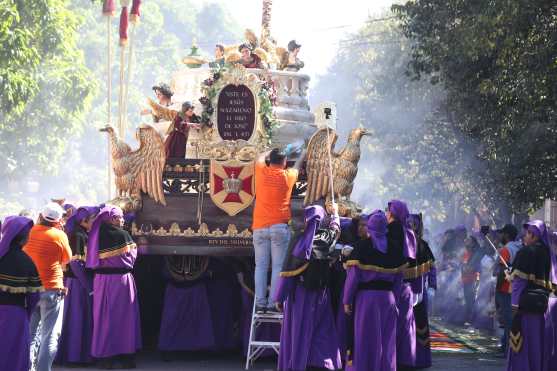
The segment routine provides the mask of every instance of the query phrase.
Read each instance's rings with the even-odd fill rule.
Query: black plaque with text
[[[255,99],[251,90],[245,85],[236,85],[228,84],[220,92],[218,99],[217,112],[217,121],[218,133],[223,140],[239,140],[237,139],[249,140],[251,137],[255,128],[255,113],[256,115]]]

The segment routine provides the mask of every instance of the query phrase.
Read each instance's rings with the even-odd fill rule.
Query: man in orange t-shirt
[[[261,313],[268,311],[275,311],[275,304],[271,299],[276,287],[277,281],[288,246],[290,238],[290,232],[288,224],[291,218],[290,200],[293,187],[297,180],[300,167],[305,157],[305,151],[300,155],[293,168],[286,168],[287,156],[283,151],[276,148],[271,151],[260,155],[255,163],[255,185],[256,197],[253,215],[253,239],[255,259],[255,278],[256,312]],[[267,292],[268,272],[270,261],[272,265],[271,284],[270,296]],[[267,155],[269,156],[269,165],[265,164]]]
[[[66,235],[59,227],[65,212],[61,206],[52,202],[44,207],[39,218],[39,223],[31,228],[28,241],[23,250],[33,260],[45,289],[40,295],[40,299],[31,316],[30,325],[32,355],[37,355],[37,371],[50,371],[56,354],[62,327],[63,303],[65,292],[62,267],[70,261],[72,253]],[[38,334],[39,323],[42,325]],[[33,350],[38,346],[38,351]]]

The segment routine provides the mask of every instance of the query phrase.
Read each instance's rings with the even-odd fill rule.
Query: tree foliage
[[[66,138],[76,132],[80,126],[78,122],[88,107],[91,95],[95,88],[89,71],[84,64],[83,55],[76,45],[76,31],[81,19],[68,8],[68,2],[63,0],[39,0],[30,2],[6,0],[0,2],[0,35],[3,45],[0,55],[0,84],[3,91],[0,107],[1,114],[0,129],[0,154],[9,166],[4,167],[0,172],[4,176],[14,176],[18,172],[31,172],[39,169],[45,174],[56,170],[58,161],[64,152]]]
[[[556,25],[557,5],[554,1],[533,0],[470,2],[451,0],[416,0],[393,8],[402,20],[404,33],[413,43],[410,71],[415,78],[425,78],[444,87],[447,93],[446,103],[451,123],[468,138],[478,143],[476,155],[484,164],[478,177],[478,187],[485,191],[486,201],[491,204],[503,204],[515,213],[540,206],[543,199],[557,196],[557,154],[555,150],[557,143],[556,107],[557,103],[557,30]]]
[[[64,195],[73,201],[92,202],[106,200],[107,158],[106,136],[97,130],[106,124],[107,34],[106,18],[101,15],[102,1],[80,0],[0,0],[0,89],[0,153],[6,164],[1,170],[0,198],[17,200],[26,205],[35,207],[50,197]],[[155,83],[169,80],[173,72],[182,67],[180,60],[188,52],[194,38],[207,53],[212,54],[216,40],[204,40],[202,23],[214,22],[215,37],[241,38],[241,30],[224,10],[208,15],[202,11],[210,5],[197,8],[194,1],[159,0],[144,2],[140,23],[135,29],[130,25],[130,37],[134,38],[134,58],[128,103],[129,137],[134,133],[136,125],[142,121],[139,112]],[[113,59],[111,72],[113,91],[112,98],[113,120],[117,112],[119,75],[118,17],[111,18]],[[26,186],[32,179],[40,182],[39,192],[25,190]]]
[[[366,26],[341,44],[338,58],[314,90],[317,95],[313,100],[334,100],[339,107],[339,132],[346,135],[350,129],[361,124],[373,131],[372,139],[364,138],[362,159],[353,197],[368,208],[382,207],[389,199],[400,198],[409,201],[412,209],[424,211],[428,217],[438,221],[448,221],[454,214],[455,203],[469,211],[477,200],[468,173],[475,163],[470,151],[474,144],[466,140],[450,122],[444,102],[445,94],[441,87],[432,85],[427,81],[419,81],[408,76],[407,67],[411,59],[411,44],[401,31],[399,22],[392,19],[392,14],[385,14],[386,21],[378,22],[370,21]]]

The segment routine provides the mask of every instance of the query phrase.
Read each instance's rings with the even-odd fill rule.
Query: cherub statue
[[[280,67],[279,69],[288,71],[297,72],[304,67],[304,62],[299,59],[298,55],[301,48],[301,44],[297,44],[296,40],[291,40],[288,44],[288,51],[282,54],[281,59]]]
[[[249,44],[246,43],[241,45],[238,49],[241,54],[241,58],[239,62],[246,68],[263,68],[263,66],[261,58],[251,50]]]
[[[218,43],[215,47],[215,57],[214,61],[210,62],[209,65],[212,68],[223,67],[225,63],[225,49],[223,45],[219,44]]]
[[[159,83],[159,84],[152,87],[152,88],[155,93],[158,102],[156,102],[152,99],[148,97],[148,105],[151,107],[143,109],[140,113],[142,115],[147,115],[151,114],[153,117],[153,122],[157,123],[163,121],[172,121],[175,117],[178,111],[176,107],[174,107],[171,100],[173,93],[169,85],[165,83]]]

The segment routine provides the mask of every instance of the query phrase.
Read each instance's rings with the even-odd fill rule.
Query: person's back
[[[62,265],[69,263],[71,256],[71,252],[66,234],[61,230],[56,227],[38,224],[30,230],[28,243],[23,247],[24,252],[30,256],[36,266],[45,289],[64,289]]]
[[[45,290],[40,295],[39,303],[32,313],[30,321],[31,337],[31,349],[38,347],[38,351],[32,355],[37,358],[37,371],[50,370],[58,348],[59,339],[61,332],[63,315],[62,310],[66,291],[64,287],[62,266],[70,261],[72,253],[65,233],[56,227],[60,224],[65,212],[60,205],[52,202],[45,206],[40,215],[39,225],[34,225],[29,234],[29,238],[23,250],[34,262]]]
[[[273,149],[269,154],[270,165],[267,166],[265,160],[266,154],[260,155],[255,164],[255,186],[256,196],[252,222],[254,250],[256,267],[255,272],[255,284],[257,303],[257,311],[261,313],[267,310],[274,310],[275,306],[271,298],[274,292],[278,277],[286,252],[290,238],[290,231],[288,224],[291,218],[290,200],[293,187],[298,177],[298,170],[306,154],[301,155],[292,169],[286,169],[287,158],[285,153],[277,149]],[[267,298],[267,276],[269,263],[272,259],[271,297]]]
[[[292,190],[298,176],[298,170],[293,168],[285,169],[280,165],[268,165],[256,163],[255,178],[256,199],[253,216],[253,220],[252,229],[262,228],[281,223],[288,223],[291,217],[290,201]]]

